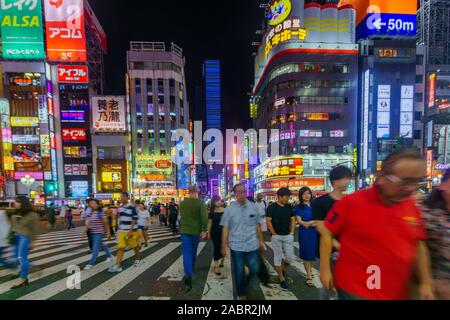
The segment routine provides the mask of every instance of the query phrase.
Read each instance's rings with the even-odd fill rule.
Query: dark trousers
[[[174,215],[172,216],[171,214],[170,219],[170,226],[172,229],[173,234],[178,233],[177,227],[177,223],[178,215]]]
[[[90,230],[87,231],[88,244],[91,251],[93,250],[93,243],[92,236]]]
[[[222,259],[223,257],[222,252],[221,254],[222,242],[222,237],[221,233],[215,232],[213,233],[211,233],[211,238],[213,243],[214,253],[214,261],[218,261]]]
[[[112,225],[112,218],[110,215],[108,218],[108,225],[109,223],[111,237],[114,237],[115,235],[114,229]]]
[[[69,230],[74,227],[73,222],[72,223],[73,219],[73,218],[74,217],[71,216],[67,217],[68,229]]]

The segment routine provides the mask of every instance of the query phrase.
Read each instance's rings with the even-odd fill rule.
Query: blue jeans
[[[234,274],[236,293],[238,297],[246,296],[245,283],[245,264],[249,268],[250,274],[250,282],[256,279],[260,269],[260,255],[259,250],[248,252],[235,251],[231,250],[232,265]]]
[[[28,276],[30,264],[29,261],[28,256],[30,249],[30,247],[31,239],[21,234],[16,234],[17,243],[15,247],[15,258],[16,256],[20,265],[20,278],[23,279],[28,279]]]
[[[108,246],[103,243],[103,236],[105,236],[101,233],[95,234],[96,233],[91,233],[92,240],[93,246],[93,253],[88,265],[94,265],[101,249],[103,250],[108,258],[111,258],[112,256],[108,247]]]
[[[73,218],[74,217],[71,216],[67,217],[68,228],[69,230],[74,227],[73,222]]]
[[[17,265],[13,263],[8,261],[7,259],[3,258],[3,254],[5,247],[0,247],[0,264],[9,269],[14,269]]]
[[[182,249],[184,272],[186,277],[192,277],[193,271],[195,265],[198,247],[200,241],[199,236],[192,235],[188,234],[181,234]]]

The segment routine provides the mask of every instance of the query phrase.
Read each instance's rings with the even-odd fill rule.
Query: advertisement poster
[[[122,132],[126,131],[126,115],[125,98],[122,96],[113,97],[115,96],[109,96],[105,97],[92,97],[93,127],[96,132]]]
[[[88,181],[72,181],[71,185],[72,187],[72,197],[75,198],[86,198],[89,196],[89,192]]]
[[[44,0],[46,27],[47,49],[47,53],[49,61],[78,62],[86,62],[87,58],[86,49],[86,42],[84,20],[84,9],[83,0]]]
[[[2,54],[4,59],[24,60],[39,59],[45,59],[45,54],[43,37],[42,14],[42,4],[41,0],[31,0],[27,1],[21,0],[2,0],[0,3],[0,13],[2,44]]]
[[[88,75],[88,67],[84,65],[79,65],[81,66],[58,66],[58,82],[61,83],[87,83],[89,82]]]

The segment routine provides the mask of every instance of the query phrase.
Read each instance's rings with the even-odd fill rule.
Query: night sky
[[[108,37],[108,52],[105,65],[107,81],[107,94],[125,94],[124,76],[126,72],[126,52],[129,48],[129,41],[164,41],[169,48],[172,41],[183,49],[186,60],[186,71],[188,94],[191,110],[193,106],[195,86],[202,85],[202,64],[204,59],[218,59],[222,61],[222,88],[224,124],[227,128],[248,128],[251,124],[249,117],[249,97],[254,75],[253,53],[258,49],[250,44],[254,41],[261,41],[254,32],[262,26],[264,10],[259,8],[260,0],[201,0],[191,1],[179,0],[175,1],[165,0],[126,1],[112,0],[89,0]]]

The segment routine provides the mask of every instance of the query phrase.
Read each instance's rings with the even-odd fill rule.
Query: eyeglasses
[[[400,178],[394,175],[386,175],[385,177],[390,181],[393,183],[406,187],[407,186],[417,185],[418,187],[423,186],[427,184],[427,181],[425,177],[421,178]]]

